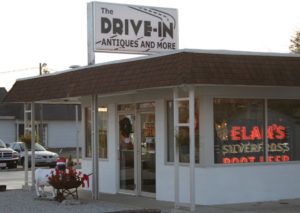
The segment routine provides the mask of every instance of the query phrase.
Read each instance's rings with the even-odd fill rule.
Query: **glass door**
[[[155,122],[154,103],[150,102],[148,103],[118,105],[119,133],[119,189],[121,193],[125,193],[138,195],[149,196],[153,197],[156,191],[156,173],[155,162],[156,156],[155,148],[156,144],[155,137]]]
[[[134,114],[120,114],[119,117],[119,173],[119,179],[120,190],[124,192],[128,191],[130,193],[134,193],[136,187],[135,174],[135,151],[134,146],[135,148],[134,127]]]
[[[140,184],[139,188],[141,194],[150,193],[155,193],[156,189],[156,185],[155,158],[155,114],[152,112],[140,112],[140,126],[139,124],[140,133],[139,143],[140,149],[140,170],[139,174],[140,176]]]

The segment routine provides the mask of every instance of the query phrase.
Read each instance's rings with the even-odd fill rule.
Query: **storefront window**
[[[174,112],[173,101],[168,101],[167,104],[167,162],[174,162]],[[178,140],[179,148],[179,163],[189,163],[189,146],[190,142],[189,135],[189,127],[180,127],[177,134],[175,138]],[[200,154],[199,145],[199,104],[197,100],[195,102],[195,163],[199,163],[199,152]],[[182,101],[179,105],[179,123],[188,123],[189,119],[189,110],[188,101]]]
[[[99,133],[98,137],[99,141],[98,140],[99,154],[99,158],[107,158],[107,122],[108,116],[107,107],[102,107],[102,106],[98,108],[98,133]],[[91,122],[91,109],[90,107],[86,107],[84,112],[85,114],[85,157],[92,157],[92,146],[91,127],[92,129]]]
[[[300,117],[300,101],[296,100],[275,100],[247,99],[214,99],[214,107],[215,157],[215,163],[223,163],[227,164],[244,163],[267,162],[281,162],[293,160],[299,160],[300,154],[297,141],[300,136],[297,132],[300,126],[297,123],[298,113]],[[267,124],[265,121],[265,116],[267,116]],[[267,112],[263,111],[266,107]],[[267,134],[264,133],[267,129]]]
[[[267,157],[269,162],[288,161],[293,161],[300,160],[300,100],[268,100],[268,155]]]
[[[92,157],[92,150],[91,133],[91,109],[90,107],[86,107],[84,111],[85,115],[84,118],[85,116],[85,157]]]
[[[234,163],[238,163],[259,162],[259,157],[264,155],[263,129],[264,113],[264,100],[244,99],[214,99],[214,111],[215,153],[215,163],[224,163],[229,164]]]
[[[174,116],[173,101],[168,101],[167,104],[167,162],[174,162]]]
[[[108,118],[108,110],[106,106],[102,106],[98,108],[98,119],[99,137],[99,157],[102,158],[107,158],[107,142]]]

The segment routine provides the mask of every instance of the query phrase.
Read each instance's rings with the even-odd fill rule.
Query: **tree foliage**
[[[298,31],[296,31],[295,35],[292,37],[290,41],[291,43],[289,47],[289,48],[291,51],[291,52],[295,53],[300,54],[300,30]]]

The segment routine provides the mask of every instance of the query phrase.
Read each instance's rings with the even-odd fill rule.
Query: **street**
[[[0,185],[6,185],[7,189],[7,190],[14,189],[22,189],[22,187],[25,183],[25,172],[21,166],[17,166],[19,167],[15,169],[0,169]],[[28,179],[30,185],[31,183],[31,170],[29,170],[28,173]]]

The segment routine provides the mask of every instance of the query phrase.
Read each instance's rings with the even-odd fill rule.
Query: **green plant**
[[[26,135],[22,135],[20,138],[20,139],[26,146],[27,147],[31,147],[31,135],[25,134]]]

